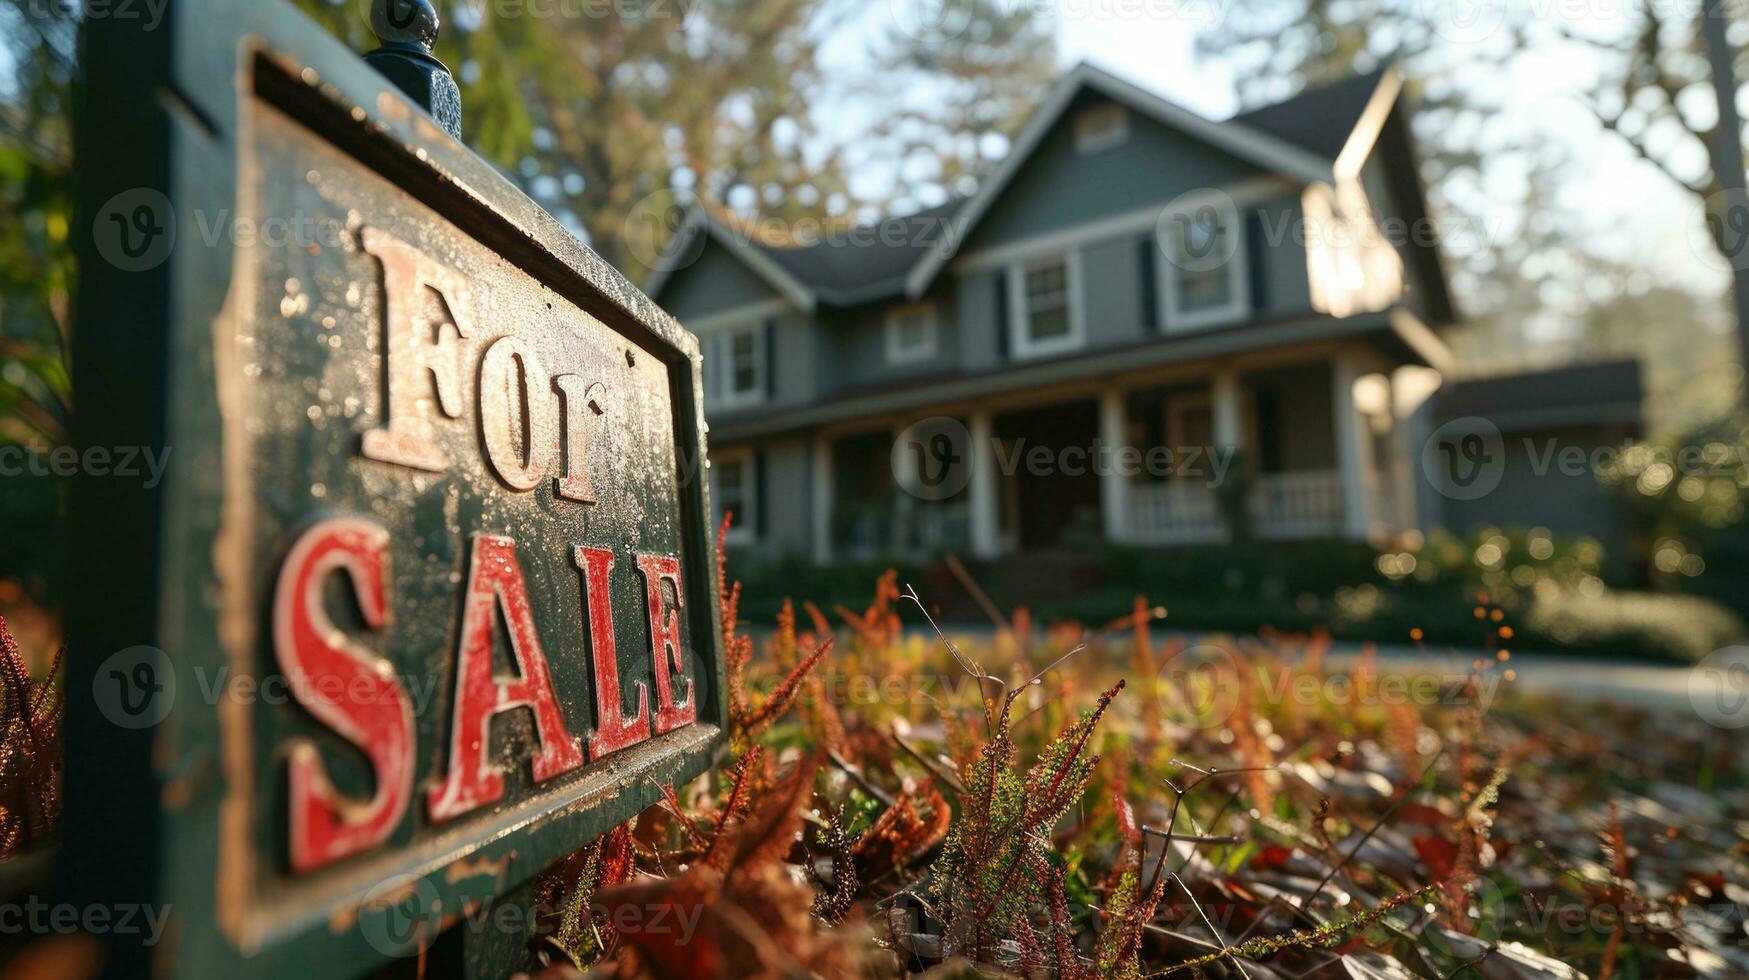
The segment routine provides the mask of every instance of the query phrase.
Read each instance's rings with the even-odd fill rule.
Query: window
[[[1127,139],[1129,131],[1129,115],[1124,106],[1118,103],[1112,102],[1095,106],[1082,111],[1075,119],[1075,138],[1077,151],[1082,154],[1093,154],[1123,144]]]
[[[732,543],[746,543],[755,539],[758,520],[756,468],[753,459],[748,453],[724,454],[711,462],[714,525],[720,526],[724,513],[732,514],[734,522],[725,541]]]
[[[1083,327],[1077,301],[1079,280],[1078,253],[1071,252],[1067,255],[1016,266],[1009,270],[1010,287],[1013,292],[1010,325],[1013,352],[1020,357],[1041,356],[1080,348],[1083,340]]]
[[[718,393],[724,406],[731,406],[753,404],[764,401],[766,391],[766,374],[768,369],[764,339],[764,328],[758,325],[750,325],[725,331],[719,338],[718,349],[723,365],[718,377],[721,388]]]
[[[1181,198],[1157,226],[1164,263],[1162,274],[1165,324],[1168,330],[1189,329],[1236,321],[1249,314],[1249,296],[1246,288],[1248,259],[1243,240],[1243,228],[1235,206],[1228,196],[1218,191],[1192,199]]]
[[[895,309],[888,314],[885,325],[887,361],[892,364],[912,363],[933,357],[938,351],[938,328],[934,307],[928,304],[914,304]]]

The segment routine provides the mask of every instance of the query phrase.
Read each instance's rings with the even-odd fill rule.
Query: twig
[[[949,570],[967,591],[985,614],[999,629],[1012,633],[1013,629],[1012,625],[1003,615],[988,595],[975,581],[955,554],[949,553],[944,562]]]
[[[971,660],[948,638],[930,614],[913,587],[907,584],[901,598],[908,599],[916,605],[938,637],[962,668],[978,682],[980,701],[986,723],[987,737],[993,738],[995,725],[988,708],[989,699],[985,691],[985,680],[993,681],[999,689],[1006,686],[1002,680],[985,672],[982,666]]]
[[[827,753],[829,760],[842,771],[866,793],[889,808],[896,804],[893,798],[867,779],[863,773],[834,749],[828,748]]]
[[[894,731],[889,730],[889,736],[901,749],[948,786],[957,795],[963,795],[965,791],[964,783],[954,771],[942,767],[936,760],[930,759],[920,751],[908,743]]]
[[[1175,873],[1170,876],[1171,880],[1176,882],[1189,900],[1193,909],[1222,947],[1221,954],[1230,959],[1241,976],[1249,980],[1250,976],[1246,970],[1240,957],[1233,952],[1233,948],[1222,935],[1219,929],[1208,917],[1188,887],[1179,875]]]

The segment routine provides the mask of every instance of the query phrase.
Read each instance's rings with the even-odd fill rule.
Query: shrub
[[[1744,636],[1744,621],[1721,605],[1699,597],[1667,594],[1623,593],[1588,594],[1566,590],[1546,590],[1538,594],[1525,619],[1525,628],[1568,647],[1650,656],[1693,663]]]

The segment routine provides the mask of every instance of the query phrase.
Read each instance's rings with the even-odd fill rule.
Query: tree
[[[67,107],[74,62],[76,23],[70,12],[49,4],[26,4],[0,9],[0,41],[13,69],[10,81],[0,81],[0,447],[51,447],[65,442],[71,406],[70,373],[65,351],[73,270],[69,248],[71,154]],[[57,531],[66,512],[61,486],[52,481],[0,474],[0,605],[12,605],[23,593],[39,603],[54,594],[64,552]]]
[[[862,72],[826,63],[824,49],[845,31],[866,27],[867,6],[855,0],[628,0],[548,4],[450,0],[439,4],[446,24],[436,53],[455,69],[463,95],[465,139],[510,174],[608,260],[636,280],[644,278],[691,201],[745,217],[855,219],[903,198],[911,185],[897,184],[882,198],[858,201],[850,193],[846,145],[856,143],[861,165],[869,165],[877,143],[889,153],[885,165],[949,184],[967,172],[966,136],[1012,127],[1050,64],[1050,49],[1030,11],[1006,13],[986,0],[970,5],[962,28],[945,35],[933,26],[885,37]],[[875,133],[822,133],[821,113],[873,96],[890,102],[901,69],[905,88],[935,94]],[[372,43],[356,3],[297,2],[363,51]],[[936,155],[918,168],[918,154]]]
[[[1473,80],[1495,70],[1513,54],[1516,25],[1490,22],[1475,25],[1455,18],[1450,10],[1418,0],[1271,0],[1228,7],[1226,16],[1197,37],[1198,56],[1229,62],[1239,83],[1239,98],[1248,105],[1277,101],[1302,90],[1392,65],[1404,75],[1404,97],[1415,106],[1414,127],[1433,214],[1447,228],[1480,229],[1499,192],[1485,186],[1486,168],[1503,157],[1527,151],[1488,123],[1500,105],[1484,97]],[[1497,248],[1509,235],[1454,234],[1442,240],[1462,307],[1471,312],[1492,310],[1516,290],[1500,277],[1517,265],[1504,260]]]
[[[1730,365],[1731,345],[1709,310],[1714,297],[1682,299],[1649,278],[1631,254],[1601,254],[1588,241],[1619,239],[1616,228],[1594,226],[1589,208],[1566,192],[1573,149],[1539,133],[1502,133],[1494,117],[1501,106],[1487,97],[1493,77],[1532,49],[1589,52],[1576,63],[1595,70],[1596,84],[1577,94],[1603,127],[1707,207],[1706,232],[1725,256],[1723,198],[1706,162],[1715,155],[1707,67],[1698,30],[1701,4],[1661,4],[1653,0],[1628,0],[1617,15],[1577,21],[1537,16],[1537,5],[1429,4],[1412,0],[1273,0],[1234,8],[1227,20],[1198,38],[1201,55],[1231,61],[1248,102],[1280,98],[1296,90],[1390,63],[1405,73],[1432,205],[1445,222],[1488,230],[1486,235],[1442,239],[1454,264],[1452,285],[1471,320],[1447,335],[1467,370],[1504,368],[1530,360],[1583,358],[1633,353],[1649,363],[1659,415],[1673,422],[1720,408],[1716,389],[1663,384],[1684,364]],[[1623,339],[1643,337],[1656,324],[1657,344]],[[1708,374],[1728,389],[1728,370]],[[1509,216],[1491,227],[1481,220],[1488,214]],[[1504,202],[1502,188],[1516,188],[1517,198]],[[1742,24],[1732,23],[1733,38],[1743,38]]]

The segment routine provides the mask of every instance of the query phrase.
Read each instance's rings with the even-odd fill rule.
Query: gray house
[[[766,553],[808,553],[818,561],[958,550],[979,558],[1105,541],[1159,546],[1251,538],[1377,537],[1418,524],[1407,417],[1432,391],[1449,353],[1436,331],[1454,318],[1394,71],[1358,77],[1217,123],[1204,118],[1085,64],[1055,85],[1017,138],[1011,155],[972,197],[861,228],[753,228],[695,211],[647,288],[704,342],[714,501],[737,514],[736,542]]]

